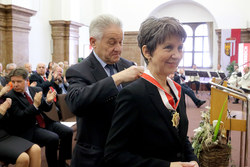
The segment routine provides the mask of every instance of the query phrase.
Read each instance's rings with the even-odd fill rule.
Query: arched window
[[[187,34],[187,38],[184,44],[183,54],[183,58],[179,65],[181,67],[190,67],[194,64],[195,64],[200,68],[211,68],[212,66],[211,61],[212,63],[211,49],[211,45],[209,41],[212,40],[209,34],[211,34],[209,27],[207,23],[184,23],[183,26]]]

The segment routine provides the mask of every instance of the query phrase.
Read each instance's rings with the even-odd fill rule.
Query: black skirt
[[[7,136],[0,139],[0,160],[6,163],[8,163],[15,164],[17,159],[21,153],[27,151],[33,144],[33,143],[25,139],[15,136]]]

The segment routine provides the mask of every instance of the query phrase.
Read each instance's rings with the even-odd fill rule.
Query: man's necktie
[[[52,92],[55,91],[53,87],[51,86],[49,87]],[[43,77],[44,81],[47,81],[46,77],[44,75]],[[57,101],[56,97],[52,100],[55,102]]]
[[[110,71],[110,75],[111,77],[114,73],[114,65],[107,64],[106,66],[109,70]],[[118,85],[117,88],[119,92],[122,88],[121,85]]]
[[[37,114],[39,115],[36,115],[36,119],[38,124],[41,128],[45,128],[45,122],[41,114]],[[29,95],[25,92],[24,93],[24,94],[26,98],[30,104],[33,104],[33,101]]]

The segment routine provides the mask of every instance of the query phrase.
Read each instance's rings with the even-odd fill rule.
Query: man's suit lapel
[[[17,101],[19,101],[23,107],[28,107],[26,106],[30,105],[28,101],[23,94],[24,93],[21,93],[13,91],[16,97],[17,97]]]
[[[119,61],[115,64],[117,64],[117,71],[119,72],[124,70],[128,67],[121,61]]]
[[[30,94],[33,100],[34,100],[34,98],[36,91],[33,89],[29,87],[28,87]]]
[[[152,84],[145,80],[146,84],[146,87],[148,94],[149,92],[149,96],[152,101],[152,103],[159,113],[161,117],[162,117],[164,121],[167,125],[167,126],[180,142],[181,142],[179,137],[177,129],[173,126],[172,121],[172,117],[170,112],[165,106],[163,103],[161,98],[156,87]]]
[[[94,52],[92,52],[87,59],[87,63],[88,62],[91,69],[90,70],[92,74],[93,72],[93,78],[94,76],[97,81],[98,81],[107,77],[108,76],[107,74],[101,65],[95,57],[93,53]]]

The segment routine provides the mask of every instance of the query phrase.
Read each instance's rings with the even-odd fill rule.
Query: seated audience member
[[[41,165],[41,150],[39,146],[30,142],[30,141],[24,139],[16,136],[12,136],[7,133],[4,129],[5,129],[5,122],[8,121],[8,113],[6,113],[7,109],[11,106],[12,101],[10,98],[4,99],[3,96],[7,93],[9,89],[8,86],[7,86],[0,89],[0,100],[1,98],[0,105],[0,156],[0,161],[9,164],[9,163],[14,164],[18,167],[40,167]]]
[[[69,64],[68,61],[64,61],[64,65],[63,72],[62,76],[64,77],[64,82],[67,83],[65,74],[66,74],[67,69],[69,68]]]
[[[185,79],[184,70],[182,69],[180,69],[178,73],[177,70],[174,75],[174,81],[181,85],[182,89],[186,95],[187,94],[190,97],[197,107],[198,108],[206,102],[206,101],[201,100],[196,97],[195,94],[191,88],[184,83]]]
[[[241,76],[241,71],[240,73],[239,68],[237,64],[234,65],[234,70],[230,76],[228,80],[228,83],[233,86],[236,87],[238,87],[238,83],[240,82]]]
[[[243,77],[242,75],[240,82],[239,80],[239,85],[240,87],[244,92],[249,94],[250,92],[250,69],[249,71],[250,67],[244,67],[244,72]]]
[[[13,85],[13,89],[9,92],[8,92],[6,96],[11,98],[13,103],[8,111],[9,117],[8,125],[6,126],[11,134],[19,136],[45,147],[45,151],[48,164],[49,167],[62,167],[69,166],[66,164],[66,160],[71,158],[72,140],[72,136],[73,134],[72,129],[58,122],[52,120],[43,112],[47,112],[51,110],[53,100],[56,96],[56,92],[48,91],[45,99],[43,96],[42,89],[39,87],[28,87],[28,73],[26,69],[22,68],[17,68],[10,73],[10,77]],[[57,160],[57,151],[59,147],[59,160]]]
[[[52,68],[54,64],[53,62],[49,62],[46,70],[46,76],[47,78],[52,71]]]
[[[8,75],[12,70],[16,69],[17,65],[14,63],[10,63],[6,65],[6,75]]]
[[[29,75],[29,77],[34,73],[36,72],[32,71],[32,64],[30,63],[25,63],[24,66],[24,68],[28,71]]]
[[[34,74],[30,76],[29,81],[30,79],[30,83],[35,82],[36,82],[38,87],[41,87],[44,95],[45,97],[46,95],[53,85],[54,84],[54,80],[52,72],[52,68],[51,67],[51,71],[48,76],[47,78],[46,75],[46,68],[44,63],[38,63],[36,69],[36,73],[34,73]]]
[[[10,82],[9,73],[17,67],[18,66],[14,63],[10,63],[6,65],[6,69],[5,76],[6,84]]]
[[[1,64],[0,62],[0,86],[5,86],[6,84],[6,80],[4,76],[6,75],[4,73],[6,72],[3,72],[2,62]]]
[[[219,73],[223,73],[223,70],[221,70],[221,64],[218,64],[217,67],[216,72]]]
[[[241,75],[242,75],[240,71],[239,72],[239,67],[236,63],[234,66],[234,70],[230,76],[228,80],[228,84],[238,88],[239,87],[239,83],[241,79]],[[239,99],[235,98],[235,101],[232,103],[237,104],[239,103]]]
[[[63,73],[63,69],[58,65],[54,65],[53,68],[53,72],[54,84],[52,85],[53,87],[57,92],[57,94],[66,94],[67,92],[68,83],[66,82],[65,84],[64,79],[62,75]]]
[[[0,76],[3,76],[1,77],[5,76],[5,71],[3,70],[3,66],[1,62],[0,63]]]
[[[137,39],[142,54],[147,65],[147,70],[142,74],[140,78],[136,80],[126,87],[121,90],[116,100],[116,106],[107,140],[105,147],[105,162],[107,167],[198,167],[197,158],[194,153],[190,142],[187,136],[188,126],[188,120],[186,112],[184,94],[181,90],[181,86],[173,81],[168,76],[174,73],[183,55],[183,43],[186,38],[186,32],[177,20],[173,18],[167,17],[159,18],[151,17],[144,21],[141,25]]]
[[[5,86],[6,85],[6,81],[5,77],[0,76],[0,86]]]
[[[198,94],[198,91],[200,87],[200,79],[199,75],[195,76],[190,76],[189,83],[188,81],[188,85],[191,89],[191,85],[194,83],[196,87],[196,94]],[[193,64],[192,69],[192,70],[197,71],[198,71],[197,68],[196,64]]]
[[[63,70],[64,66],[64,63],[62,62],[58,62],[58,64]]]

